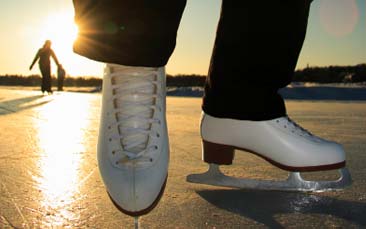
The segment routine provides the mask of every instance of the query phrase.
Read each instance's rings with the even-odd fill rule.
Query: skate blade
[[[139,229],[140,227],[139,218],[140,217],[136,216],[134,218],[134,227],[135,229]]]
[[[238,178],[227,176],[221,172],[218,165],[214,164],[210,164],[207,172],[200,174],[194,174],[188,175],[186,180],[189,182],[194,183],[204,184],[216,186],[228,187],[246,189],[265,190],[288,191],[315,192],[321,192],[330,191],[341,190],[348,186],[352,184],[351,176],[347,168],[342,168],[338,170],[340,175],[340,179],[333,181],[310,181],[304,180],[299,172],[290,172],[289,177],[285,180],[281,181],[263,180],[248,179],[242,178]]]

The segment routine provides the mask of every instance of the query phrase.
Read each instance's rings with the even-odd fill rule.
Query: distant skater
[[[61,66],[60,65],[56,56],[54,52],[51,48],[51,44],[52,44],[50,40],[46,40],[42,48],[39,49],[30,67],[28,68],[31,70],[38,59],[39,59],[39,66],[42,76],[42,81],[41,90],[43,94],[46,90],[48,93],[52,93],[51,84],[51,66],[50,59],[51,55],[57,66]]]
[[[58,67],[57,71],[57,75],[58,91],[63,91],[63,85],[66,73],[62,65],[60,64]]]

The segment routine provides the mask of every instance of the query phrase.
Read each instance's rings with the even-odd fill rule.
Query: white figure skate
[[[317,192],[342,189],[351,184],[352,182],[350,174],[345,167],[345,154],[342,146],[336,143],[322,139],[313,135],[298,125],[287,117],[283,117],[267,121],[247,121],[230,119],[216,118],[203,113],[201,121],[201,134],[203,141],[203,160],[209,164],[209,169],[206,173],[188,175],[187,181],[195,183],[199,183],[220,186],[252,189],[269,190],[306,191]],[[242,150],[253,153],[263,158],[274,165],[284,170],[291,171],[287,180],[281,181],[242,179],[230,177],[223,174],[219,169],[219,165],[227,165],[232,164],[235,149]],[[307,181],[301,178],[300,172],[330,170],[339,168],[340,178],[335,181]]]
[[[157,68],[139,67],[130,67],[118,65],[107,65],[103,81],[103,88],[102,111],[98,147],[98,162],[101,175],[111,200],[119,210],[128,215],[137,217],[146,214],[156,206],[164,191],[167,178],[169,155],[169,148],[165,112],[165,72],[164,67]]]

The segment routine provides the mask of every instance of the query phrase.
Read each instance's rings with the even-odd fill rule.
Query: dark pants
[[[63,91],[63,89],[64,77],[58,77],[57,82],[57,90],[59,91]]]
[[[49,65],[45,65],[45,66],[40,65],[40,69],[42,77],[41,91],[43,92],[47,91],[48,92],[52,92],[51,86],[51,69]]]
[[[203,100],[203,109],[206,113],[216,117],[250,120],[267,120],[286,115],[284,101],[278,93],[279,88],[284,87],[290,83],[305,36],[309,7],[312,0],[252,1],[223,0],[221,14],[219,23]],[[111,0],[74,0],[76,21],[79,26],[79,37],[74,46],[75,52],[92,59],[109,63],[137,66],[148,66],[153,67],[166,65],[175,46],[177,30],[187,0],[125,0],[121,1]]]

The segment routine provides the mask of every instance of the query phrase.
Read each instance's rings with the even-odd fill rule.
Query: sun
[[[44,23],[40,28],[39,44],[42,46],[45,40],[51,40],[52,44],[52,48],[61,64],[70,66],[71,62],[75,55],[72,50],[73,43],[77,37],[78,29],[74,21],[73,11],[62,11],[53,13],[45,17]]]
[[[41,37],[45,40],[49,39],[52,41],[52,45],[53,49],[62,55],[68,53],[66,52],[72,51],[72,45],[77,36],[78,29],[76,25],[73,20],[73,14],[68,11],[63,12],[59,12],[48,16],[45,21],[45,25],[42,27],[43,33]]]
[[[35,38],[33,41],[36,48],[41,48],[46,40],[51,40],[53,49],[59,61],[63,66],[66,71],[67,77],[72,76],[101,76],[103,71],[103,66],[102,64],[80,56],[73,52],[73,43],[77,38],[78,28],[74,21],[74,12],[71,8],[59,11],[53,12],[48,15],[45,15],[41,23],[37,25],[37,29],[33,35]],[[53,61],[51,61],[52,65],[51,71],[55,76],[57,68]]]

